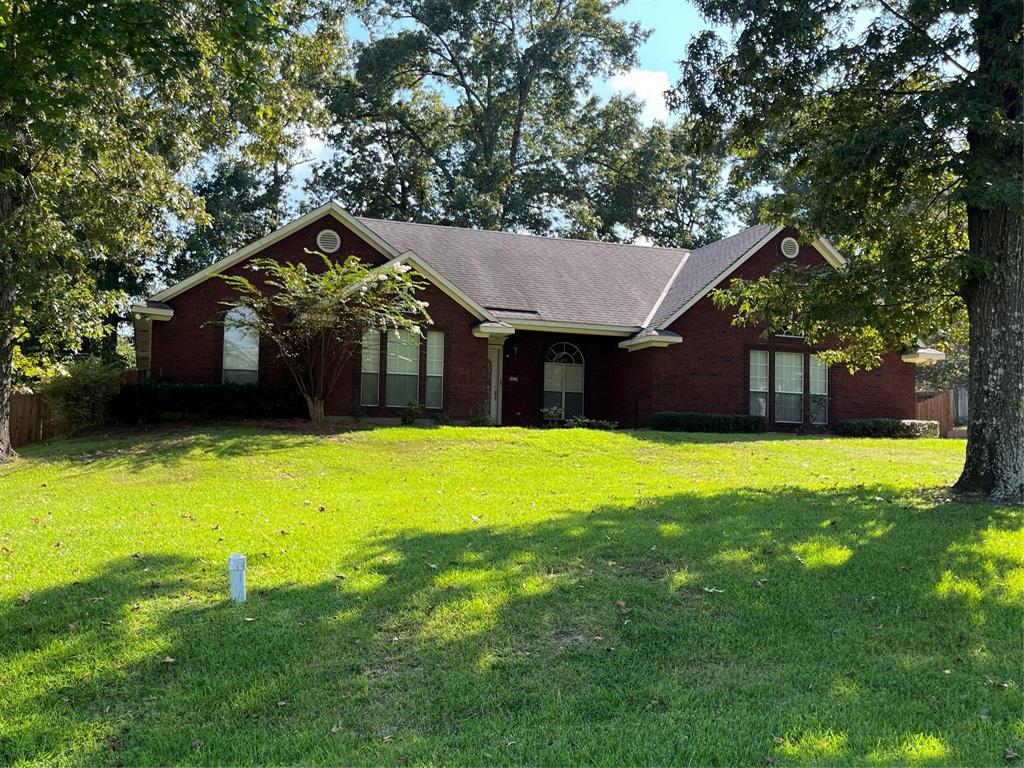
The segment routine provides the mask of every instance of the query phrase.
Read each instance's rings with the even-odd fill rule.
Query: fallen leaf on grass
[[[336,724],[331,727],[330,732],[333,734],[337,733],[342,730],[342,726],[340,724]]]
[[[246,616],[248,617],[244,617],[244,621],[247,622],[252,622],[256,621],[256,617],[250,617]]]
[[[26,603],[30,601],[31,597],[29,592],[22,593],[16,598],[19,603]]]
[[[175,658],[169,656],[165,656],[161,661],[161,663],[166,664],[172,664],[176,663],[176,659],[173,659]]]
[[[203,741],[199,739],[194,739],[191,745],[193,749],[198,750],[202,749],[204,745]]]
[[[1003,749],[1003,755],[1004,759],[1009,762],[1014,761],[1020,759],[1020,755],[1016,752],[1010,749]]]
[[[282,699],[277,702],[277,707],[282,707],[286,706],[290,704],[290,700],[286,699]]]
[[[77,622],[72,622],[67,625],[67,629],[72,632],[77,632],[81,626],[81,622],[75,621]]]
[[[714,587],[703,587],[704,591],[710,593],[724,593],[725,590],[720,588]]]

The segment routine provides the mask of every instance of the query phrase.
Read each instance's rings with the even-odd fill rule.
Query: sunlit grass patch
[[[1003,764],[1002,749],[1024,752],[1019,637],[1024,621],[1024,535],[1020,510],[949,502],[944,489],[957,475],[964,444],[952,441],[906,441],[445,427],[436,429],[388,428],[322,436],[244,428],[184,430],[62,440],[29,448],[14,466],[0,467],[0,758],[3,764],[680,764]],[[226,557],[236,551],[249,555],[249,599],[243,606],[227,603]]]

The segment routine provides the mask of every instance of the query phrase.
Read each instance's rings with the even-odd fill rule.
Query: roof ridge
[[[634,243],[623,243],[577,238],[570,238],[548,235],[542,235],[530,233],[511,232],[502,230],[483,229],[423,222],[405,221],[358,216],[358,220],[366,222],[381,222],[387,224],[396,224],[438,228],[522,237],[562,242],[575,242],[593,245],[605,245],[643,249],[653,251],[673,251],[691,253],[692,249],[676,247],[638,245]]]
[[[739,231],[733,234],[712,242],[708,243],[693,250],[692,252],[695,253],[706,248],[723,243],[729,240],[740,236],[756,228],[764,226],[773,227],[773,225],[769,222],[759,222],[757,224],[745,227]]]
[[[669,292],[692,253],[691,251],[687,251],[683,256],[663,288],[658,298],[642,323],[642,327],[646,329],[650,324],[667,297]]]

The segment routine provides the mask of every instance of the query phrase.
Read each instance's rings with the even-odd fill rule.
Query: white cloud
[[[671,85],[668,73],[663,70],[633,69],[627,72],[613,75],[610,80],[611,88],[617,92],[634,93],[644,105],[641,119],[650,124],[656,120],[667,121],[669,112],[664,98],[664,92],[669,89]]]

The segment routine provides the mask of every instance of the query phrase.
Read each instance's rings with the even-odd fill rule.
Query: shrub
[[[423,414],[423,407],[418,403],[410,401],[402,411],[400,417],[402,424],[411,425],[415,423],[418,418]]]
[[[492,426],[492,421],[489,412],[488,404],[485,401],[470,417],[469,422],[469,426],[477,427]]]
[[[144,380],[137,383],[125,385],[110,404],[110,416],[124,423],[151,423],[167,418],[207,419],[226,418],[299,418],[307,415],[307,408],[302,398],[293,387],[261,384],[210,384],[156,380]]]
[[[547,406],[542,408],[540,412],[543,422],[558,422],[562,420],[563,416],[562,408],[559,406]]]
[[[106,418],[110,401],[120,391],[121,369],[103,362],[95,357],[89,357],[73,363],[68,367],[66,375],[54,377],[42,385],[40,392],[44,400],[57,418],[73,430],[102,424]]]
[[[563,426],[570,428],[577,428],[601,430],[616,430],[618,427],[618,423],[613,421],[593,419],[581,416],[577,416],[566,420]]]
[[[918,420],[878,419],[853,419],[838,422],[835,426],[835,432],[840,435],[849,437],[906,438],[939,437],[939,425],[938,421]]]
[[[438,426],[445,426],[450,424],[451,420],[449,414],[445,411],[435,411],[433,415],[435,422]]]
[[[765,417],[740,414],[707,414],[680,412],[659,412],[652,415],[652,428],[656,430],[725,433],[752,433],[763,432],[767,427]]]

